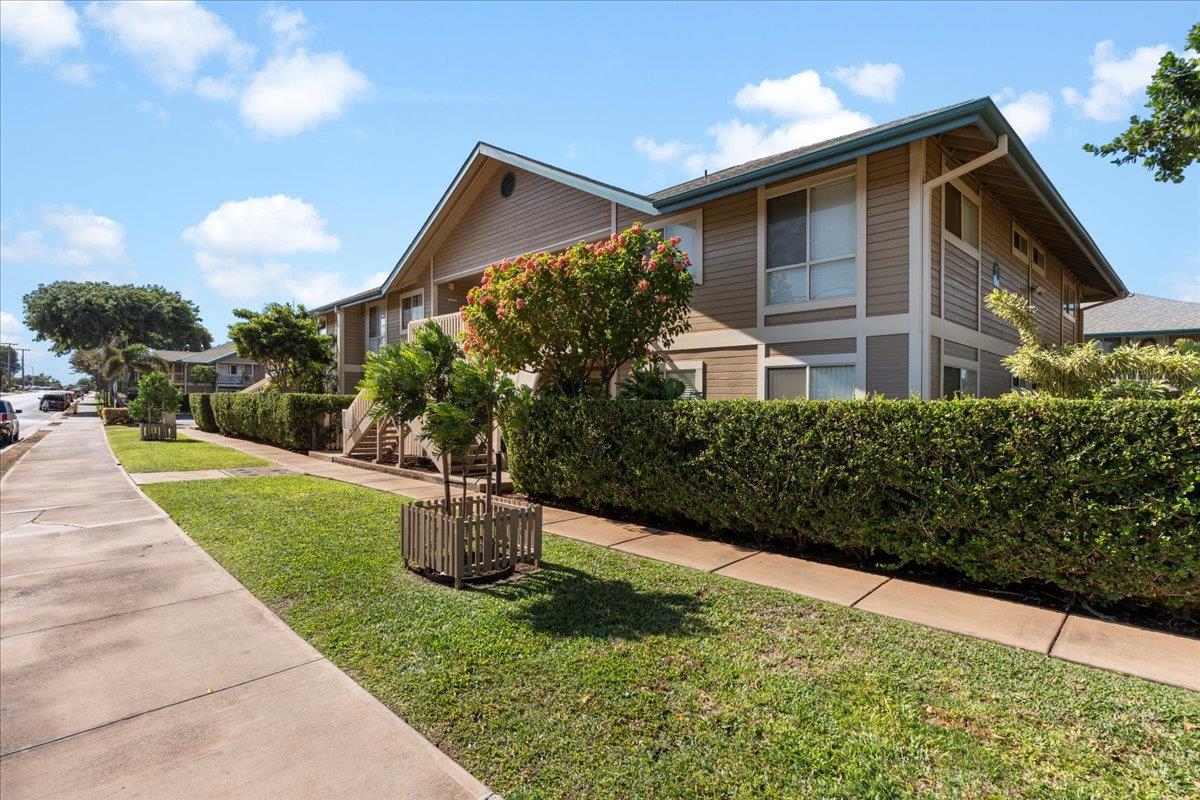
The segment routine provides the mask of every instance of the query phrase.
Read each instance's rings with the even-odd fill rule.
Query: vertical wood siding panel
[[[867,392],[878,393],[890,398],[903,399],[908,397],[908,334],[891,334],[866,337],[866,354]]]
[[[866,298],[867,316],[904,313],[908,311],[909,250],[908,231],[908,212],[909,176],[908,144],[867,156],[867,177],[866,200],[867,207]]]

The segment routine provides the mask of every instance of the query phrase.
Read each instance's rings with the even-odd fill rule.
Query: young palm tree
[[[405,445],[411,422],[423,414],[428,404],[431,386],[435,381],[435,359],[426,349],[415,343],[404,342],[383,347],[378,352],[369,354],[362,381],[358,385],[360,390],[365,390],[373,404],[369,412],[380,428],[377,444],[376,462],[379,462],[383,426],[390,423],[396,427],[399,437],[398,463],[403,467]]]
[[[436,402],[426,408],[423,438],[431,443],[442,462],[443,485],[446,513],[451,514],[451,505],[449,471],[451,457],[459,457],[463,463],[463,487],[462,492],[464,513],[467,493],[466,468],[466,457],[479,436],[479,428],[476,420],[470,412],[451,402]]]
[[[489,514],[492,508],[493,480],[492,467],[495,461],[494,438],[497,425],[497,411],[515,391],[515,383],[500,371],[492,360],[461,360],[455,363],[451,376],[452,402],[467,413],[477,433],[486,439],[486,509]],[[466,482],[466,466],[464,461],[463,474],[465,488]]]
[[[103,347],[100,354],[101,376],[109,387],[110,401],[115,401],[115,396],[120,387],[130,384],[135,373],[165,368],[165,362],[154,354],[151,348],[142,344],[129,344],[115,339]]]

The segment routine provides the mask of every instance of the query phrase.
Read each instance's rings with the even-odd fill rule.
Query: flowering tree
[[[602,393],[622,363],[645,356],[653,343],[665,347],[688,328],[688,302],[693,285],[688,256],[678,249],[679,238],[665,241],[660,233],[637,224],[596,244],[579,243],[563,253],[534,253],[488,266],[480,286],[471,289],[461,315],[465,321],[464,348],[473,355],[493,360],[499,368],[511,372],[522,370],[538,371],[544,382],[567,394]]]

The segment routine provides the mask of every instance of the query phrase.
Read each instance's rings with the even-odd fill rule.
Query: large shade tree
[[[59,281],[41,285],[23,297],[25,313],[24,322],[38,341],[50,341],[53,353],[62,355],[74,350],[102,348],[114,342],[138,343],[157,349],[202,350],[212,346],[212,335],[201,325],[198,307],[178,293],[157,285],[116,285],[105,282]]]
[[[562,253],[533,253],[487,267],[481,285],[470,290],[462,315],[466,323],[464,346],[469,353],[492,361],[507,372],[526,370],[540,373],[543,388],[549,385],[566,394],[602,394],[622,363],[645,357],[653,346],[665,347],[688,328],[688,302],[693,286],[687,254],[678,249],[679,238],[665,241],[660,233],[636,223],[627,230],[592,244],[579,243]]]
[[[310,315],[303,305],[293,305],[289,303],[270,303],[261,312],[239,307],[232,314],[242,321],[231,325],[229,329],[230,337],[240,357],[252,359],[261,364],[273,388],[284,392],[323,391],[326,370],[334,361],[332,337],[322,332],[318,320]]]
[[[1195,23],[1187,35],[1187,50],[1181,55],[1171,51],[1164,54],[1147,90],[1148,100],[1146,106],[1151,112],[1147,119],[1132,115],[1128,128],[1109,142],[1101,145],[1085,144],[1084,150],[1098,156],[1111,158],[1112,163],[1120,165],[1140,160],[1145,168],[1152,170],[1157,181],[1179,183],[1184,181],[1184,169],[1200,160],[1200,23]]]

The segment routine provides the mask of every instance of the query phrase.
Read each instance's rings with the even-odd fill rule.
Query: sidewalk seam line
[[[176,600],[140,608],[115,612],[97,617],[54,625],[43,628],[0,636],[0,640],[6,640],[15,638],[78,625],[87,624],[148,611],[155,610],[181,604],[234,593],[241,591],[248,591],[243,585],[236,589],[229,589],[204,595]]]
[[[6,579],[18,577],[50,571],[65,569],[76,567],[144,557],[146,553],[140,553],[134,555],[120,556],[104,559],[99,559],[91,561],[79,562],[17,573],[5,574],[0,574],[0,577]],[[151,543],[148,547],[155,547],[159,545],[169,543],[169,540],[163,540],[159,542]],[[187,544],[182,542],[178,544]]]
[[[302,667],[325,659],[324,656],[318,656],[307,661],[296,664],[200,694],[178,700],[153,708],[133,713],[121,718],[102,723],[83,730],[77,731],[0,754],[0,760],[68,739],[84,735],[113,725],[177,706],[202,698],[212,696]]]
[[[706,571],[713,574],[717,574],[719,570],[724,569],[761,553],[761,550],[755,550],[755,551],[722,565],[713,568]],[[731,576],[722,576],[726,578]]]
[[[883,581],[866,593],[852,603],[848,606],[852,608],[857,608],[858,604],[873,594],[886,584],[891,582],[894,579],[888,575]],[[938,628],[942,630],[947,630],[944,628]],[[876,612],[867,612],[870,613],[878,613]]]
[[[1053,651],[1064,629],[1067,622],[1071,616],[1071,611],[1066,611],[1047,649],[1046,654],[1049,655],[1053,655]]]

